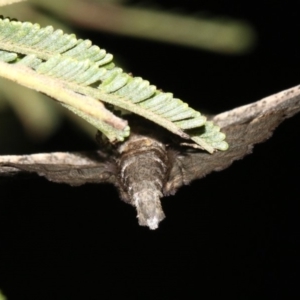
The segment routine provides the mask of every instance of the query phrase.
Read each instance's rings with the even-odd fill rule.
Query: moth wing
[[[178,152],[173,153],[173,166],[170,171],[169,179],[164,188],[164,195],[174,194],[178,188],[189,183],[195,179],[199,179],[214,171],[220,171],[230,166],[236,160],[242,159],[246,155],[251,153],[254,145],[262,142],[268,139],[272,134],[275,128],[284,120],[291,117],[300,111],[300,85],[273,95],[251,104],[240,107],[213,117],[213,121],[220,126],[222,131],[226,134],[226,139],[230,148],[226,151],[220,151],[210,154],[186,148]]]
[[[87,183],[111,183],[116,184],[116,172],[114,162],[109,159],[100,156],[98,152],[84,152],[80,153],[57,153],[39,154],[16,156],[2,156],[0,164],[1,168],[1,171],[0,175],[4,176],[26,172],[36,173],[40,176],[46,177],[50,181],[69,184],[73,186],[77,186]]]

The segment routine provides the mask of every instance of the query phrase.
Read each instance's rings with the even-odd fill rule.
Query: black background
[[[235,163],[228,169],[219,173],[214,173],[179,190],[176,196],[163,199],[163,207],[167,217],[155,232],[138,226],[134,209],[119,200],[117,192],[112,186],[100,185],[89,185],[73,188],[66,185],[55,184],[37,177],[20,180],[0,179],[0,287],[10,299],[109,299],[120,293],[125,297],[136,299],[154,298],[161,299],[219,299],[226,296],[232,299],[299,299],[299,173],[300,163],[299,157],[300,117],[296,116],[281,125],[270,140],[255,147],[253,154]],[[170,91],[196,108],[216,113],[244,104],[249,103],[300,83],[300,36],[299,11],[292,1],[259,1],[260,5],[251,1],[165,1],[162,7],[169,9],[176,6],[184,8],[186,13],[205,10],[217,15],[225,15],[249,21],[258,32],[257,47],[250,54],[239,56],[217,55],[189,48],[104,34],[81,32],[108,51],[126,58],[126,67],[135,75],[140,75],[166,91]],[[10,149],[9,154],[58,151],[69,151],[95,149],[95,145],[66,122],[62,130],[47,143],[36,145],[24,144],[24,149]],[[187,74],[192,70],[199,72],[191,78]]]

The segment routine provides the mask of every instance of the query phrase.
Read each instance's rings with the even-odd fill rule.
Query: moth
[[[140,124],[141,120],[136,120],[132,127],[133,131],[131,137],[119,147],[113,149],[103,145],[99,151],[75,153],[56,153],[15,156],[0,156],[0,173],[3,177],[26,172],[33,172],[45,177],[50,181],[69,184],[74,186],[89,183],[109,183],[114,185],[119,191],[121,199],[137,208],[139,225],[147,226],[151,229],[156,229],[159,223],[164,217],[160,202],[161,197],[175,194],[180,187],[188,184],[192,181],[203,177],[214,171],[220,171],[230,166],[234,161],[242,158],[246,155],[251,153],[254,145],[263,142],[271,136],[274,129],[284,120],[291,117],[300,111],[300,86],[296,86],[253,103],[213,116],[212,120],[222,129],[230,146],[227,151],[218,151],[212,154],[205,151],[184,146],[177,141],[169,138],[170,135],[160,131],[148,124]]]
[[[251,152],[253,145],[267,139],[271,134],[273,129],[284,119],[299,111],[299,88],[296,87],[254,103],[209,118],[205,117],[171,94],[162,92],[145,80],[125,73],[112,62],[112,56],[87,40],[79,40],[73,35],[64,34],[61,30],[54,31],[52,27],[40,28],[38,24],[24,23],[0,18],[0,75],[30,88],[41,91],[55,99],[64,106],[89,122],[102,133],[97,135],[101,150],[91,153],[56,153],[17,157],[13,156],[2,156],[0,161],[1,175],[16,174],[18,170],[37,173],[52,181],[78,185],[86,183],[110,183],[115,185],[119,192],[121,199],[136,207],[139,225],[155,229],[165,216],[159,200],[164,196],[174,194],[180,187],[213,171],[218,171],[227,167],[234,161]]]

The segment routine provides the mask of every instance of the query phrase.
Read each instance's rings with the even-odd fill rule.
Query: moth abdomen
[[[119,149],[120,156],[118,162],[120,178],[120,184],[123,190],[121,194],[123,200],[136,207],[138,220],[140,225],[147,226],[151,229],[156,229],[160,221],[164,219],[165,216],[162,210],[160,199],[163,195],[163,187],[167,178],[168,170],[168,156],[164,145],[155,139],[148,137],[137,135],[132,135]]]

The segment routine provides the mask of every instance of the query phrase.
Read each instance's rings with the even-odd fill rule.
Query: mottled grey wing
[[[50,181],[69,184],[73,186],[80,185],[87,183],[116,183],[116,170],[114,162],[107,158],[102,156],[100,152],[83,152],[79,153],[58,153],[36,154],[24,156],[2,156],[0,164],[2,167],[0,171],[0,175],[7,176],[15,174],[21,171],[28,172],[33,172],[45,177]]]
[[[222,131],[227,135],[226,139],[230,145],[228,151],[221,151],[211,154],[186,148],[186,149],[179,152],[174,155],[174,164],[170,172],[169,179],[165,186],[164,191],[164,195],[174,194],[178,188],[196,179],[201,178],[213,171],[219,171],[224,169],[231,165],[233,161],[240,159],[252,152],[252,149],[255,144],[263,142],[271,136],[274,129],[285,119],[291,117],[300,111],[300,85],[290,89],[271,96],[254,103],[234,109],[230,111],[217,115],[212,120],[220,126]]]

